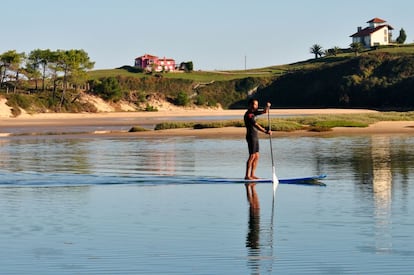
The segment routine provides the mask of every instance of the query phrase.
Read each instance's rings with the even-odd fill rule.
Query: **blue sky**
[[[292,0],[287,1],[269,0],[211,0],[207,1],[189,0],[73,0],[69,1],[47,0],[21,0],[17,2],[10,1],[1,4],[1,15],[2,29],[0,43],[0,54],[10,49],[28,53],[34,49],[84,49],[95,63],[95,69],[108,69],[126,65],[133,65],[134,59],[146,53],[173,58],[178,62],[192,61],[196,70],[227,70],[262,67],[292,63],[312,58],[309,49],[314,44],[318,44],[327,49],[335,46],[347,48],[352,41],[349,36],[355,32],[358,26],[367,27],[366,22],[375,17],[383,19],[394,28],[393,34],[394,40],[402,27],[407,33],[406,43],[414,43],[414,2],[406,0],[365,0],[328,1]]]

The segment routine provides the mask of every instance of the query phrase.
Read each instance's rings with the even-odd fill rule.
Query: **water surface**
[[[0,274],[356,274],[411,274],[414,266],[414,223],[412,217],[414,206],[413,173],[414,161],[413,136],[372,136],[323,138],[306,137],[274,138],[273,145],[278,177],[285,178],[329,174],[323,182],[328,186],[280,185],[274,198],[271,184],[244,185],[240,184],[207,184],[196,180],[203,177],[243,177],[247,151],[244,139],[207,139],[188,137],[147,139],[127,138],[42,137],[0,138]],[[268,140],[262,139],[258,176],[271,177],[271,164]]]

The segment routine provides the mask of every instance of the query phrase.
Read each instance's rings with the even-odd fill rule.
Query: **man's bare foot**
[[[261,178],[255,176],[251,176],[249,177],[245,177],[245,180],[256,180]]]

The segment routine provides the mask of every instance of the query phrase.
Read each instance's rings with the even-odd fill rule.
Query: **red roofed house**
[[[367,22],[369,26],[363,29],[359,26],[357,32],[350,36],[353,43],[360,43],[369,48],[370,47],[382,45],[387,45],[391,43],[391,39],[392,33],[390,31],[394,29],[383,20],[379,18],[375,18]]]
[[[154,71],[158,72],[165,71],[174,71],[175,69],[175,60],[171,58],[159,58],[156,56],[146,54],[144,55],[136,58],[135,61],[135,67],[141,68],[147,71]]]

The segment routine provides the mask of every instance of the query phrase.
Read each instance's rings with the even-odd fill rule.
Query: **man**
[[[246,170],[245,179],[250,180],[258,179],[255,174],[255,173],[259,158],[259,146],[258,131],[271,135],[271,131],[263,127],[256,122],[256,116],[267,113],[269,110],[271,105],[268,101],[266,108],[260,111],[258,109],[258,100],[254,99],[250,99],[248,103],[248,109],[245,114],[244,119],[246,130],[246,139],[248,144],[249,156],[246,165]]]

